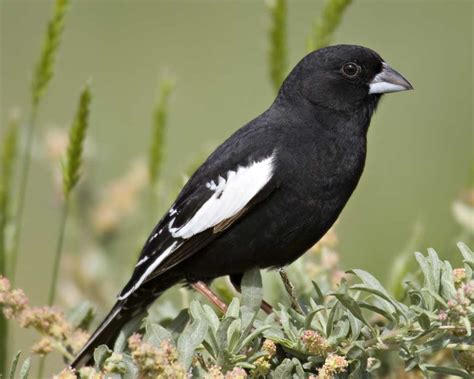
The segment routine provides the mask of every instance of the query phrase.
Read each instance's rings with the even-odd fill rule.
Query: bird
[[[227,275],[238,288],[244,272],[254,268],[267,269],[284,267],[300,257],[324,235],[337,219],[355,189],[364,170],[367,147],[367,133],[371,119],[383,94],[414,89],[408,80],[392,68],[374,50],[356,45],[334,45],[311,52],[300,60],[284,80],[273,103],[264,112],[235,132],[213,152],[188,180],[167,213],[159,221],[144,244],[130,279],[118,295],[114,306],[75,358],[70,366],[78,368],[91,361],[94,349],[102,343],[111,346],[123,326],[132,319],[144,313],[154,300],[170,287],[178,284],[209,283],[216,278]]]

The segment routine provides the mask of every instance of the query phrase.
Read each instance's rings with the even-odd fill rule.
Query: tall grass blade
[[[286,28],[287,20],[287,7],[286,0],[269,0],[266,2],[270,12],[271,22],[268,34],[268,37],[270,41],[270,46],[268,55],[268,59],[270,68],[270,78],[276,92],[278,91],[285,77],[287,69],[287,32]]]
[[[19,358],[21,354],[21,350],[18,350],[13,359],[11,364],[8,378],[10,379],[14,379],[15,377],[16,372],[19,359]]]
[[[13,283],[15,277],[18,255],[25,201],[27,187],[31,160],[31,154],[34,132],[36,127],[38,110],[40,102],[54,74],[54,65],[62,34],[65,16],[69,0],[55,0],[53,14],[46,31],[39,60],[36,66],[35,71],[31,85],[31,108],[26,133],[24,148],[22,152],[23,160],[20,172],[18,203],[16,214],[13,245],[12,248],[12,260],[11,265],[12,269],[11,278]]]
[[[10,221],[11,197],[11,190],[13,182],[13,175],[18,143],[19,117],[16,113],[11,115],[7,129],[2,137],[2,141],[0,161],[0,275],[6,276],[9,270],[8,263],[7,228]]]
[[[67,199],[71,191],[77,184],[80,178],[80,172],[82,164],[84,144],[85,139],[88,126],[89,113],[89,109],[91,98],[91,93],[88,83],[83,90],[80,96],[77,109],[69,135],[69,142],[67,152],[66,159],[63,165],[63,192],[66,199]]]
[[[23,363],[20,369],[19,374],[19,379],[27,379],[29,374],[31,363],[31,358],[28,357]]]
[[[43,43],[40,58],[36,65],[35,72],[32,82],[31,92],[33,108],[36,108],[41,100],[53,75],[56,56],[61,39],[64,24],[64,20],[69,0],[55,0],[53,16],[48,25],[46,34]]]
[[[17,139],[19,120],[18,115],[12,115],[7,128],[2,138],[1,154],[0,159],[0,276],[7,276],[10,267],[9,250],[7,242],[7,229],[10,222],[11,189],[13,180],[13,172],[17,148]],[[8,342],[9,336],[8,323],[6,318],[0,316],[0,375],[6,376],[6,365],[8,357]]]
[[[307,48],[309,52],[329,45],[331,42],[333,34],[341,22],[345,9],[351,4],[352,0],[327,0],[321,15],[315,23],[312,31],[307,40]]]
[[[88,126],[89,110],[91,95],[89,85],[86,85],[80,96],[75,116],[73,120],[69,135],[69,142],[65,161],[63,164],[63,185],[64,203],[55,257],[51,284],[48,299],[48,306],[54,303],[60,263],[62,253],[65,231],[69,208],[69,200],[71,192],[78,182],[80,177],[80,171],[82,164],[82,155],[85,138]]]
[[[174,79],[165,76],[160,82],[159,95],[154,112],[153,117],[152,135],[149,158],[149,177],[152,188],[155,188],[160,176],[163,160],[165,132],[168,115],[168,106],[169,98],[174,87]]]
[[[72,124],[69,135],[69,142],[65,160],[62,167],[63,179],[63,187],[64,203],[61,216],[53,268],[52,278],[49,291],[48,300],[48,305],[51,306],[54,302],[57,290],[57,284],[62,253],[66,231],[66,226],[69,213],[70,199],[71,192],[77,184],[80,178],[80,172],[82,164],[82,156],[89,118],[89,108],[91,99],[91,95],[88,83],[82,91],[78,103],[77,109]],[[38,372],[38,377],[43,377],[43,372],[45,364],[44,356],[40,361]]]

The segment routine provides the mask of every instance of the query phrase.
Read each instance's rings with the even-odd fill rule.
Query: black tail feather
[[[117,302],[109,313],[101,323],[81,350],[71,364],[71,367],[76,368],[76,369],[92,363],[94,350],[99,346],[104,344],[111,347],[123,327],[131,318],[131,310],[124,308],[122,302]]]
[[[129,322],[140,315],[144,314],[152,302],[157,298],[168,288],[180,280],[173,276],[170,280],[160,276],[160,283],[149,283],[148,286],[143,285],[123,300],[118,300],[104,319],[72,362],[71,367],[77,369],[85,365],[92,365],[94,350],[101,345],[106,345],[111,349],[114,343],[123,327]]]

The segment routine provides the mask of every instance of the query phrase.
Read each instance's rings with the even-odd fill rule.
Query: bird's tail
[[[123,301],[118,301],[109,313],[101,323],[75,358],[71,364],[71,367],[76,369],[88,364],[92,361],[94,350],[99,346],[104,344],[111,347],[121,330],[131,318],[145,310],[147,308],[141,309],[131,309],[125,306]]]

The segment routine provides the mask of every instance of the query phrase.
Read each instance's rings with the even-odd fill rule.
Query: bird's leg
[[[234,275],[229,275],[229,278],[231,283],[234,287],[237,292],[241,293],[241,282],[243,275],[241,274],[232,274]],[[262,298],[261,307],[260,305],[261,310],[265,312],[266,314],[270,314],[273,313],[273,309],[271,305],[263,299]]]
[[[218,308],[221,312],[225,314],[227,310],[227,306],[209,287],[202,281],[197,281],[199,282],[192,283],[191,286],[193,288],[198,292],[205,297]]]
[[[273,313],[273,309],[271,305],[263,299],[262,298],[262,302],[260,308],[268,315]]]

